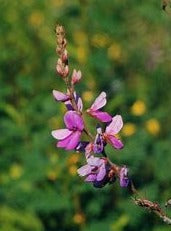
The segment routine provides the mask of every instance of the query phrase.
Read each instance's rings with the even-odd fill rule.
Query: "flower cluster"
[[[111,145],[115,149],[123,149],[123,144],[117,135],[123,127],[123,121],[121,115],[116,115],[112,117],[109,113],[102,111],[102,108],[106,105],[107,101],[105,92],[101,92],[99,95],[88,109],[83,110],[83,103],[81,98],[75,90],[75,85],[80,82],[82,75],[80,70],[75,70],[70,74],[68,63],[68,53],[66,49],[66,45],[65,32],[63,26],[57,26],[56,30],[57,42],[57,52],[59,57],[56,68],[57,72],[63,79],[66,85],[66,93],[55,90],[53,90],[53,95],[55,100],[65,104],[66,108],[66,112],[64,116],[64,120],[65,128],[59,129],[52,131],[52,135],[57,141],[57,147],[67,150],[74,150],[85,153],[86,164],[77,170],[78,174],[85,179],[85,182],[90,182],[96,187],[102,187],[109,183],[113,183],[118,177],[121,187],[127,187],[129,183],[128,174],[128,169],[124,166],[119,166],[111,162],[107,156],[105,149],[106,145]],[[88,129],[84,119],[85,114],[86,115],[93,117],[97,122],[94,136]],[[87,140],[82,139],[82,135],[83,133],[87,135]]]

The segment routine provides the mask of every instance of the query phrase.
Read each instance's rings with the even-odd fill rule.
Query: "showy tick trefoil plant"
[[[85,162],[77,171],[79,176],[83,178],[86,183],[89,183],[98,188],[104,187],[108,184],[114,184],[118,179],[120,187],[128,187],[130,192],[135,195],[134,200],[136,205],[147,208],[155,213],[160,217],[168,224],[171,224],[171,220],[167,217],[158,204],[145,199],[139,198],[136,197],[139,195],[128,175],[128,168],[124,165],[119,165],[112,162],[107,155],[105,150],[107,145],[111,145],[112,149],[121,150],[124,146],[123,142],[118,138],[118,134],[123,126],[123,121],[122,116],[117,114],[111,115],[103,109],[107,102],[107,96],[104,91],[100,93],[89,108],[83,108],[83,103],[81,98],[74,88],[82,79],[82,74],[80,70],[75,69],[71,71],[68,64],[68,52],[66,48],[67,44],[65,36],[65,31],[63,27],[58,24],[56,28],[57,48],[56,50],[59,57],[57,61],[56,68],[57,73],[65,83],[66,88],[65,93],[57,90],[53,90],[53,98],[57,101],[66,105],[66,111],[64,115],[64,122],[65,126],[52,131],[52,136],[57,140],[56,147],[68,150],[74,150],[78,152],[83,152],[85,155]],[[89,130],[85,120],[85,116],[89,116],[96,121],[94,129],[94,136]]]
[[[121,115],[115,115],[113,116],[108,113],[103,111],[102,108],[107,104],[107,96],[105,92],[100,93],[88,109],[83,109],[83,103],[81,98],[75,90],[75,85],[81,81],[82,75],[80,70],[74,70],[70,73],[68,62],[68,53],[66,49],[67,43],[65,37],[65,32],[62,26],[57,26],[56,30],[57,38],[57,52],[59,57],[56,68],[57,72],[61,77],[63,79],[66,86],[66,92],[61,92],[57,90],[53,90],[53,95],[55,100],[66,105],[66,112],[64,116],[64,120],[65,128],[60,128],[52,131],[52,135],[57,141],[56,147],[68,150],[72,150],[81,151],[85,153],[86,164],[79,168],[77,172],[87,182],[92,183],[96,187],[104,187],[108,183],[113,183],[118,177],[121,187],[127,187],[129,183],[128,176],[128,169],[124,166],[119,166],[111,162],[107,156],[105,150],[106,146],[109,144],[115,149],[123,149],[123,143],[116,136],[123,127],[123,121]],[[94,130],[96,134],[93,136],[90,132],[84,118],[85,115],[90,116],[96,120],[97,122]],[[87,136],[86,140],[82,139],[82,135],[84,132]],[[98,123],[104,123],[103,128]]]

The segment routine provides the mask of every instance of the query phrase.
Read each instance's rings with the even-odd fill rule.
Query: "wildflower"
[[[153,135],[158,135],[160,131],[160,124],[158,120],[154,118],[151,119],[146,122],[146,128],[149,133]]]
[[[138,100],[132,105],[131,110],[132,114],[136,116],[139,116],[143,115],[146,111],[146,107],[145,103],[141,100]]]
[[[128,168],[127,170],[126,166],[125,166],[121,168],[120,171],[119,175],[120,181],[120,186],[123,187],[127,187],[129,183],[128,172]]]
[[[132,123],[126,123],[124,126],[122,131],[123,135],[127,136],[131,136],[131,135],[135,134],[136,130],[136,125]]]
[[[106,93],[104,92],[102,92],[96,99],[90,108],[91,109],[87,109],[87,113],[91,116],[101,121],[102,122],[107,122],[111,121],[112,117],[106,112],[99,111],[99,109],[101,109],[104,105],[105,107],[106,101],[107,103],[106,98]]]
[[[102,158],[99,158],[91,156],[91,157],[87,159],[87,164],[83,166],[77,170],[78,174],[83,177],[87,177],[85,179],[86,182],[100,182],[105,178],[106,174],[106,160]]]
[[[74,69],[72,74],[71,81],[72,84],[76,84],[77,83],[81,80],[82,74],[80,70],[77,71]]]
[[[93,148],[94,153],[102,153],[102,152],[104,148],[104,143],[102,135],[102,131],[101,127],[98,127],[97,130],[97,135],[96,135],[94,143]]]
[[[117,116],[114,116],[111,122],[106,128],[105,133],[103,133],[104,140],[105,140],[113,146],[114,148],[119,149],[123,148],[123,144],[120,140],[116,138],[117,133],[122,129],[123,125],[122,117],[119,115],[115,115]]]
[[[59,140],[57,144],[57,147],[59,147],[63,148],[67,150],[71,150],[75,148],[78,144],[80,139],[81,134],[84,128],[84,124],[82,119],[80,115],[77,112],[73,111],[69,111],[65,114],[64,118],[64,122],[67,128],[65,129],[60,129],[52,131],[52,135],[55,139]]]

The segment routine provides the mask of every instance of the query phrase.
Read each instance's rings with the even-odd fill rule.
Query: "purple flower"
[[[98,109],[101,109],[104,105],[105,107],[106,101],[107,103],[106,98],[106,93],[104,92],[102,92],[96,99],[90,108],[91,109],[87,109],[87,113],[91,116],[101,121],[102,122],[107,122],[111,121],[112,117],[106,112],[103,112]]]
[[[128,172],[128,168],[127,170],[126,166],[125,166],[121,168],[120,171],[119,175],[120,181],[120,186],[123,187],[127,187],[129,183]]]
[[[83,108],[83,105],[81,97],[75,92],[74,91],[74,96],[78,110],[78,111],[82,112]],[[65,104],[68,110],[74,110],[74,109],[72,105],[70,98],[69,100],[65,101]]]
[[[113,117],[111,123],[107,126],[104,134],[103,135],[104,139],[114,147],[114,148],[119,149],[123,148],[123,143],[118,139],[117,139],[115,135],[120,131],[123,126],[123,121],[121,116],[119,115],[117,115]]]
[[[65,114],[64,118],[64,122],[66,126],[66,129],[60,129],[52,131],[52,135],[55,139],[59,140],[57,144],[57,147],[59,147],[63,148],[67,150],[71,150],[75,148],[78,144],[79,143],[81,134],[84,128],[84,124],[82,119],[80,115],[77,112],[73,111],[69,111]]]
[[[87,177],[85,179],[86,182],[91,182],[95,183],[98,182],[102,182],[102,181],[105,177],[107,173],[106,168],[106,160],[102,158],[98,158],[93,156],[90,156],[87,160],[87,164],[83,166],[77,170],[78,174],[83,177]]]
[[[94,143],[93,148],[94,153],[102,153],[102,152],[104,148],[104,141],[102,135],[102,131],[101,127],[98,127],[97,130],[97,135],[96,135]]]

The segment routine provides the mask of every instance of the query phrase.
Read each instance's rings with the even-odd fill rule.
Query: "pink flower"
[[[121,116],[119,115],[117,115],[113,117],[111,122],[106,128],[105,133],[103,133],[104,140],[112,145],[114,148],[119,149],[123,148],[123,144],[120,140],[115,137],[116,134],[118,134],[118,132],[122,129],[123,125],[123,121]]]
[[[112,117],[106,112],[103,112],[98,109],[101,109],[104,105],[105,107],[106,101],[107,103],[106,98],[106,93],[104,92],[102,92],[96,99],[90,108],[91,109],[87,109],[87,113],[91,116],[101,121],[102,122],[107,122],[111,121]]]
[[[82,119],[81,117],[77,112],[73,111],[69,111],[65,114],[64,118],[64,122],[66,126],[66,129],[60,129],[52,131],[52,135],[55,139],[59,140],[57,144],[57,147],[60,147],[65,149],[66,150],[71,150],[75,148],[78,144],[80,140],[81,134],[84,128],[84,124]]]
[[[80,70],[77,71],[74,69],[72,74],[71,81],[72,84],[76,84],[77,83],[81,80],[82,74]]]
[[[106,169],[106,160],[102,158],[98,158],[93,156],[89,156],[91,157],[87,159],[87,164],[83,166],[77,170],[78,174],[83,177],[87,177],[85,179],[86,182],[101,182],[104,178],[105,177],[107,172]]]

